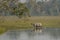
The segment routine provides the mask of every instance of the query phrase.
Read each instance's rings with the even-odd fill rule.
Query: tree
[[[15,14],[16,15],[19,17],[26,16],[30,16],[29,13],[29,9],[24,5],[26,4],[20,3],[19,2],[16,8],[13,8],[13,11]]]
[[[4,14],[2,15],[5,15],[9,13],[9,14],[13,13],[11,14],[18,16],[18,17],[27,16],[31,16],[29,14],[29,10],[25,5],[24,3],[17,2],[19,1],[17,0],[18,1],[14,0],[2,0],[1,4],[0,5],[0,11],[1,11],[1,9]],[[2,14],[3,13],[1,13],[1,14]]]

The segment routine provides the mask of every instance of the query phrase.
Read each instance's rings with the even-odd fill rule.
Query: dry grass
[[[33,23],[40,22],[42,23],[44,27],[60,27],[60,16],[40,16],[38,17],[33,17],[29,18]]]
[[[2,31],[1,30],[6,30],[19,29],[32,29],[33,28],[31,24],[32,23],[42,23],[43,25],[43,27],[60,27],[60,16],[41,16],[35,17],[37,16],[33,17],[28,17],[25,19],[23,18],[21,19],[15,16],[0,16],[0,29],[1,29],[0,32],[1,34]]]

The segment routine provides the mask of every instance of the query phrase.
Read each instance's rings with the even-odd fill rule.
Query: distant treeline
[[[18,0],[0,0],[0,15],[3,16],[7,16],[14,15],[20,17],[25,16],[29,16],[29,9],[27,8],[25,3],[18,2],[20,1]]]
[[[59,16],[60,14],[60,0],[51,0],[47,2],[45,1],[46,2],[42,1],[35,2],[38,0],[32,1],[34,0],[30,0],[26,3],[21,4],[20,5],[19,0],[0,0],[0,15],[6,16],[13,15],[19,15],[17,16],[21,15],[22,15],[22,14],[27,12],[28,14],[29,10],[28,12],[28,8],[30,11],[31,16]],[[25,13],[24,15],[26,15]],[[21,7],[21,5],[22,5],[22,6]],[[25,6],[24,7],[24,5],[25,5]]]
[[[31,11],[31,15],[36,16],[59,16],[60,14],[60,0],[51,0],[47,2],[47,0],[44,2],[45,1],[40,1],[36,2],[38,0],[33,1],[35,2],[32,1],[31,1],[27,3],[28,7],[28,9],[29,7]]]

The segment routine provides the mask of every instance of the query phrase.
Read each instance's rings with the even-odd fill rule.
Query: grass
[[[60,27],[60,16],[41,16],[35,17],[37,16],[31,17],[27,17],[25,20],[24,18],[20,19],[18,17],[14,16],[1,16],[0,19],[0,34],[7,31],[7,30],[11,30],[16,29],[14,30],[19,29],[33,29],[32,25],[30,24],[33,23],[42,23],[43,25],[43,27]]]
[[[31,23],[37,23],[35,22],[39,23],[42,23],[43,25],[43,27],[60,27],[60,16],[40,16],[38,17],[32,17],[29,19],[33,22]]]
[[[8,30],[5,28],[0,27],[0,34],[2,34]]]

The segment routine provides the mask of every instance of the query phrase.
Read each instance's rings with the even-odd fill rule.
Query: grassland
[[[24,18],[21,19],[15,16],[0,16],[0,34],[7,31],[7,30],[11,30],[16,29],[14,30],[19,29],[33,29],[33,25],[32,27],[31,23],[42,23],[43,25],[43,27],[59,27],[60,29],[60,16],[37,16],[39,17],[35,16]]]

